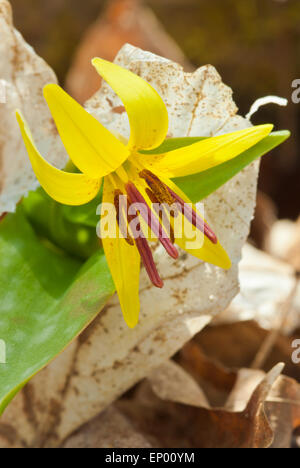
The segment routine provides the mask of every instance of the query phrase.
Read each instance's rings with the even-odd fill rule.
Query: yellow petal
[[[139,295],[140,257],[136,246],[129,245],[121,235],[117,227],[117,238],[103,238],[102,242],[107,261],[115,284],[124,318],[128,326],[131,328],[137,326],[140,308]],[[105,178],[103,196],[103,203],[114,203],[114,188],[109,178]],[[112,222],[116,222],[115,216]]]
[[[227,253],[220,243],[214,244],[205,236],[199,243],[198,248],[196,242],[192,249],[186,246],[192,241],[190,239],[182,238],[178,239],[177,237],[174,242],[183,250],[195,257],[203,261],[219,267],[223,269],[227,270],[231,268],[231,262],[229,257]]]
[[[172,224],[176,226],[176,222],[182,223],[182,236],[180,237],[176,236],[176,228],[175,231],[175,243],[182,249],[193,256],[198,258],[206,262],[222,268],[226,270],[231,267],[231,262],[227,253],[219,242],[215,244],[209,240],[206,236],[200,235],[199,239],[192,239],[188,237],[192,234],[196,233],[196,229],[185,219],[183,215],[179,215],[179,221],[175,218]],[[198,214],[201,217],[200,213],[185,194],[170,180],[166,179],[161,180],[176,193],[187,203],[193,206],[193,208]],[[189,223],[189,233],[186,233],[184,227],[185,223]],[[188,245],[193,241],[193,246],[191,249]]]
[[[204,261],[225,269],[229,269],[231,266],[231,262],[226,252],[219,242],[217,244],[213,244],[206,236],[200,234],[199,238],[195,243],[194,239],[188,238],[189,235],[193,235],[197,230],[181,215],[176,218],[170,220],[172,228],[174,228],[176,223],[179,223],[179,231],[182,236],[177,238],[175,230],[175,244],[190,254]],[[130,180],[133,182],[150,207],[152,203],[146,191],[147,186],[144,180],[140,178],[139,173],[141,169],[139,166],[138,161],[130,165],[128,172],[130,176]],[[167,178],[160,176],[161,181],[181,197],[183,201],[193,206],[193,209],[196,210],[196,208],[189,199],[172,181]],[[154,238],[149,231],[147,225],[142,222],[143,231],[148,239]],[[185,224],[189,227],[188,232],[185,232]],[[169,226],[164,226],[168,234],[169,232]],[[193,243],[193,248],[189,248],[192,239]],[[201,218],[201,215],[198,211],[198,213]]]
[[[248,128],[240,131],[210,138],[204,140],[186,147],[169,152],[164,155],[152,156],[148,156],[142,155],[144,163],[154,172],[161,173],[169,178],[186,176],[192,174],[201,172],[234,158],[254,145],[267,136],[273,129],[272,125],[267,124]]]
[[[85,174],[72,174],[59,170],[48,163],[40,154],[35,145],[29,128],[21,113],[17,111],[16,115],[32,166],[37,178],[44,189],[51,197],[62,204],[73,205],[81,205],[87,203],[96,196],[100,188],[101,180],[90,179]]]
[[[44,95],[50,109],[64,145],[72,161],[83,173],[92,178],[99,178],[112,172],[117,168],[129,157],[129,149],[121,142],[61,88],[55,84],[51,84],[44,87]]]
[[[129,119],[131,131],[129,143],[129,147],[133,149],[152,149],[157,147],[165,140],[168,129],[168,115],[167,110],[163,101],[157,92],[148,83],[138,76],[131,72],[117,65],[99,58],[95,58],[92,62],[98,72],[103,78],[112,88],[122,101],[126,109]]]

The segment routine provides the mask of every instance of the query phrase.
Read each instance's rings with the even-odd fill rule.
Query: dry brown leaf
[[[236,384],[237,378],[236,372],[224,367],[223,365],[216,360],[210,358],[209,355],[204,354],[200,346],[197,344],[197,340],[200,334],[199,334],[182,348],[176,357],[176,360],[185,371],[190,374],[204,392],[212,407],[224,407],[230,393]],[[223,347],[222,342],[217,343],[218,351],[222,353]],[[216,346],[216,342],[212,342],[212,346]],[[202,332],[205,334],[206,329]]]
[[[273,227],[269,235],[267,242],[266,248],[269,253],[275,257],[281,258],[290,264],[294,268],[296,272],[300,272],[300,216],[296,222],[288,220],[281,220],[276,222]]]
[[[244,320],[256,320],[261,327],[271,330],[275,328],[279,325],[282,333],[290,334],[300,326],[300,285],[299,281],[295,291],[295,271],[291,264],[275,258],[247,244],[243,250],[243,255],[239,270],[240,292],[235,298],[227,310],[220,314],[213,323],[217,324],[237,322]],[[293,291],[293,295],[289,310],[285,311],[285,303],[290,300],[290,295]],[[285,317],[282,316],[286,313]]]
[[[117,407],[144,433],[149,440],[158,440],[162,447],[175,448],[180,447],[193,448],[269,448],[273,442],[274,434],[265,412],[265,403],[272,389],[284,366],[283,364],[279,364],[266,375],[257,371],[243,370],[243,376],[237,380],[236,386],[229,398],[231,408],[202,408],[192,405],[193,395],[190,404],[181,404],[182,394],[178,402],[178,392],[175,382],[173,386],[174,394],[170,394],[170,383],[166,381],[165,384],[168,389],[171,401],[165,401],[160,398],[166,394],[164,389],[161,395],[162,384],[165,367],[162,368],[162,376],[158,377],[161,385],[157,386],[157,377],[159,373],[158,368],[156,374],[140,386],[134,398],[130,400],[124,399],[117,403]],[[173,378],[177,379],[173,367]],[[182,379],[182,369],[179,373]],[[189,395],[187,390],[186,401]],[[247,379],[249,386],[245,385]],[[191,378],[187,376],[187,382]]]
[[[242,248],[248,233],[255,203],[258,163],[254,163],[206,200],[206,217],[217,233],[233,262],[232,270],[226,272],[184,254],[175,263],[167,258],[159,247],[154,255],[166,285],[162,291],[153,290],[144,271],[141,276],[141,317],[139,325],[133,330],[129,330],[123,321],[117,297],[111,301],[97,319],[69,350],[54,363],[35,377],[25,391],[10,406],[1,419],[2,425],[17,434],[13,442],[30,446],[59,444],[76,429],[97,415],[120,395],[171,356],[227,306],[238,290],[237,272]],[[215,135],[247,127],[250,123],[236,115],[237,109],[232,100],[232,91],[223,84],[219,75],[212,66],[204,66],[192,74],[186,74],[179,65],[126,44],[118,55],[117,62],[148,80],[162,96],[168,108],[170,119],[169,136]],[[127,115],[118,111],[122,103],[105,83],[96,95],[87,105],[87,109],[112,131],[128,136],[129,130]],[[38,144],[43,151],[43,140],[53,151],[59,157],[61,144],[51,122],[45,104],[35,106],[27,88],[27,95],[30,99],[17,103],[25,113],[31,126],[35,129]],[[2,43],[5,53],[9,52],[9,40],[16,35],[2,9],[1,21],[5,24]],[[27,157],[19,140],[18,147],[6,154],[28,167]],[[37,81],[29,80],[34,93],[41,97],[41,88],[44,83],[37,73]],[[19,49],[30,50],[30,56],[26,55],[28,67],[35,56],[18,34]],[[23,193],[32,186],[24,169],[22,173]],[[15,122],[7,119],[8,135],[16,135]],[[1,445],[5,447],[8,443],[8,431],[2,431]],[[21,73],[18,83],[19,87],[29,82],[27,76]],[[22,193],[16,189],[10,199],[12,204]],[[5,185],[15,173],[11,168],[11,173],[5,176]],[[1,0],[0,6],[7,8],[7,2]],[[7,61],[7,55],[1,54],[1,60]],[[12,75],[6,79],[14,83]],[[57,373],[62,377],[57,382]],[[22,413],[25,400],[27,405]],[[152,305],[155,296],[155,309]],[[9,190],[14,191],[11,183]]]
[[[200,375],[204,381],[211,380],[210,375],[213,375],[215,386],[220,389],[224,388],[231,390],[235,382],[235,372],[228,371],[228,369],[233,369],[250,368],[262,344],[266,339],[270,332],[261,328],[254,322],[249,322],[248,321],[207,327],[199,334],[178,353],[177,361],[196,378]],[[291,343],[300,336],[299,334],[289,337],[279,334],[261,370],[266,371],[273,367],[279,362],[285,362],[285,375],[286,375],[300,382],[300,367],[292,362],[292,353],[294,350]],[[224,375],[224,368],[227,370]]]
[[[252,361],[254,356],[268,332],[259,328],[254,322],[246,322],[225,326],[209,327],[195,338],[180,351],[177,360],[183,368],[193,376],[205,392],[212,406],[222,406],[231,411],[242,411],[245,407],[250,395],[256,386],[264,378],[264,372],[250,369],[240,369],[236,372],[228,369],[249,365]],[[298,365],[292,363],[291,356],[293,339],[283,336],[279,336],[275,345],[264,367],[269,368],[280,360],[287,362],[285,370],[293,379],[285,376],[278,378],[271,391],[264,406],[269,423],[274,433],[274,441],[272,446],[279,448],[287,448],[291,447],[293,430],[300,424],[300,384],[300,371]],[[218,398],[222,393],[223,389],[223,402]]]
[[[241,369],[235,372],[235,382],[230,390],[225,375],[230,377],[233,372],[214,364],[196,351],[197,345],[192,344],[187,346],[189,354],[190,366],[194,377],[200,382],[206,380],[205,391],[216,385],[227,393],[224,404],[216,407],[209,393],[210,407],[203,395],[203,391],[198,386],[198,398],[196,381],[181,367],[170,362],[156,369],[148,378],[147,382],[142,383],[130,398],[123,397],[116,406],[145,434],[148,439],[160,446],[174,448],[180,447],[221,448],[291,448],[294,430],[300,424],[300,385],[294,380],[280,375],[285,364],[278,364],[267,375],[263,371],[248,369]],[[186,368],[188,362],[182,361]],[[223,379],[219,379],[223,372]]]
[[[267,401],[265,408],[268,419],[274,432],[274,440],[272,446],[274,448],[291,448],[293,432],[300,424],[300,385],[295,381],[281,376],[274,385]]]
[[[186,70],[192,70],[191,66],[185,58],[179,47],[164,29],[163,25],[159,21],[149,7],[139,0],[111,0],[107,5],[106,9],[100,16],[94,24],[90,26],[80,44],[73,63],[67,76],[66,83],[67,89],[74,98],[83,103],[95,93],[99,89],[101,82],[100,77],[96,74],[90,64],[91,59],[95,57],[100,57],[112,61],[124,43],[130,43],[143,49],[168,58],[183,65]]]

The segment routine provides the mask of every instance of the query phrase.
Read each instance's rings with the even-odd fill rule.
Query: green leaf
[[[203,172],[188,176],[174,179],[174,181],[186,195],[190,198],[193,203],[202,200],[215,191],[236,175],[253,161],[267,153],[285,141],[290,135],[290,131],[277,131],[279,132],[274,132],[251,148],[235,158],[218,166],[214,167]]]
[[[85,263],[55,251],[39,241],[23,213],[23,208],[19,207],[16,214],[7,215],[0,224],[0,254],[1,258],[0,281],[0,338],[6,342],[6,364],[0,364],[0,414],[10,401],[32,376],[40,370],[58,354],[91,322],[114,292],[114,285],[104,255],[100,250]]]
[[[97,206],[101,201],[99,197],[88,204],[77,207],[71,207],[57,203],[47,195],[43,189],[39,188],[34,192],[30,192],[28,196],[23,200],[22,205],[29,220],[39,236],[46,238],[58,247],[71,255],[84,260],[88,258],[101,248],[101,243],[96,234],[96,226],[100,219],[96,215]]]
[[[102,191],[97,197],[89,203],[85,205],[77,206],[70,206],[62,205],[62,216],[68,221],[72,223],[82,224],[87,227],[93,227],[94,230],[95,227],[99,221],[99,216],[96,215],[98,205],[101,203],[102,195]]]

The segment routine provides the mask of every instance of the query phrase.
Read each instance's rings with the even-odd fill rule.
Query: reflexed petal
[[[129,118],[131,131],[129,146],[135,149],[150,149],[155,148],[161,144],[166,137],[168,129],[168,115],[167,110],[163,101],[157,92],[143,79],[131,72],[117,65],[99,58],[95,58],[92,62],[98,72],[111,87],[120,98],[124,104]]]
[[[48,104],[65,147],[73,163],[85,174],[92,178],[99,178],[112,172],[122,164],[129,157],[129,152],[125,145],[121,142],[61,88],[55,84],[51,84],[44,87],[44,95]]]
[[[96,196],[100,188],[101,180],[91,179],[83,174],[74,174],[65,172],[58,169],[49,164],[40,154],[35,145],[29,128],[21,113],[17,111],[16,115],[32,166],[37,178],[44,189],[48,193],[50,197],[63,204],[70,205],[82,205],[87,203]]]
[[[139,295],[140,256],[136,247],[128,244],[125,239],[117,235],[117,238],[104,238],[102,241],[106,257],[115,285],[119,298],[121,307],[126,323],[131,328],[135,327],[138,322],[140,308]],[[114,203],[114,188],[109,179],[105,177],[103,197],[103,203]],[[119,233],[119,228],[116,232]],[[114,223],[116,221],[114,217]]]
[[[158,174],[162,174],[169,178],[186,176],[192,174],[201,172],[234,158],[256,144],[270,133],[274,126],[268,124],[248,128],[240,131],[206,139],[202,141],[167,153],[163,155],[143,157],[143,161],[149,168]]]

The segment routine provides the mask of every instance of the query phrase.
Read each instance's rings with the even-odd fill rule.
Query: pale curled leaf
[[[141,323],[133,330],[129,330],[123,321],[117,298],[112,300],[98,318],[78,340],[71,365],[64,373],[68,375],[61,400],[56,408],[56,420],[53,422],[53,412],[40,411],[39,399],[50,402],[57,393],[57,387],[50,388],[60,365],[65,365],[61,359],[35,377],[30,384],[34,394],[35,435],[24,434],[21,426],[19,435],[31,445],[43,428],[48,428],[43,438],[43,444],[51,444],[53,440],[61,441],[82,424],[91,419],[125,391],[171,356],[227,306],[238,290],[237,268],[242,246],[247,236],[255,202],[258,163],[255,162],[205,201],[206,217],[217,233],[233,262],[233,268],[227,272],[203,263],[190,256],[183,255],[175,262],[167,258],[162,249],[156,248],[155,257],[166,286],[161,292],[152,288],[145,273],[141,277]],[[250,124],[236,114],[237,110],[231,98],[232,91],[223,84],[215,69],[210,66],[202,67],[193,74],[185,74],[181,67],[169,61],[127,45],[122,49],[117,58],[117,62],[147,79],[160,93],[168,108],[170,119],[169,136],[177,137],[202,135],[206,136],[224,133],[244,128]],[[112,131],[128,137],[129,129],[127,115],[113,111],[122,104],[108,86],[104,85],[86,107]],[[14,413],[21,394],[7,410],[3,417],[3,425],[7,419],[19,418]],[[45,379],[48,383],[49,395],[44,395]],[[56,145],[57,135],[51,134],[50,140]]]
[[[7,212],[13,212],[21,197],[38,186],[27,155],[17,123],[14,110],[19,109],[23,112],[31,127],[38,147],[48,160],[62,169],[68,159],[51,118],[47,105],[42,96],[42,89],[45,84],[56,82],[55,74],[51,69],[34,51],[23,39],[19,32],[14,29],[12,22],[11,5],[5,0],[0,0],[0,80],[4,98],[0,105],[0,157],[1,179],[0,204],[0,213]]]
[[[240,266],[240,273],[239,277],[241,285],[241,291],[236,297],[228,309],[219,315],[215,320],[216,324],[235,322],[242,320],[255,320],[259,323],[261,327],[268,329],[274,329],[280,324],[281,316],[284,306],[295,286],[295,276],[293,267],[290,264],[275,258],[247,244],[243,250],[243,256]],[[300,324],[300,286],[299,282],[294,295],[291,299],[291,305],[283,324],[279,325],[282,333],[289,334],[296,330]]]

